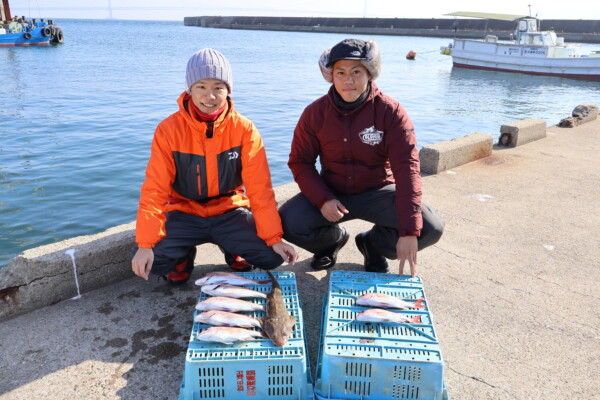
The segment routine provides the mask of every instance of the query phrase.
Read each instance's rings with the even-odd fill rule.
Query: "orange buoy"
[[[406,59],[410,60],[414,60],[416,56],[416,52],[412,50],[410,50],[406,56]]]

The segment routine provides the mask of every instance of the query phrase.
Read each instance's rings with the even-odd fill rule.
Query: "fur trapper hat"
[[[332,83],[333,81],[333,64],[337,61],[346,59],[353,60],[360,60],[371,76],[373,80],[377,79],[381,71],[381,60],[379,48],[376,42],[372,40],[351,39],[344,40],[331,48],[324,51],[319,60],[319,67],[326,81]]]

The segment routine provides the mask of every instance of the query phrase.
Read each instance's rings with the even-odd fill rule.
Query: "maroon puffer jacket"
[[[361,193],[367,190],[384,186],[396,182],[396,204],[400,235],[410,232],[418,232],[422,228],[421,207],[421,182],[419,156],[413,124],[402,106],[397,101],[382,93],[372,81],[370,94],[360,106],[350,112],[341,111],[333,102],[333,85],[327,94],[306,107],[295,129],[288,165],[302,192],[313,205],[320,208],[325,201],[335,198],[334,191],[349,194]],[[317,156],[321,165],[321,174],[316,169]]]

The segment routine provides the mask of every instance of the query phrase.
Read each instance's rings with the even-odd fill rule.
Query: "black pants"
[[[153,249],[154,253],[154,260],[151,273],[163,276],[170,272],[175,271],[175,266],[186,259],[192,248],[198,245],[206,243],[214,243],[227,252],[242,256],[251,264],[262,269],[274,269],[283,263],[283,259],[276,253],[257,235],[255,223],[252,213],[247,208],[239,208],[224,214],[212,217],[200,217],[177,211],[168,213],[165,227],[166,235]],[[132,259],[137,251],[137,244],[132,251]]]
[[[345,206],[349,213],[336,223],[331,222],[323,217],[320,210],[312,205],[301,193],[295,196],[281,206],[280,210],[284,231],[284,239],[308,251],[315,253],[330,247],[338,240],[341,234],[339,223],[356,219],[368,221],[374,224],[369,235],[370,242],[379,253],[389,259],[396,259],[396,245],[399,237],[395,201],[395,185],[388,185],[381,188],[367,191],[359,194],[349,195],[337,193],[336,198]],[[421,250],[437,242],[443,233],[444,223],[438,213],[423,201],[422,208],[423,227],[418,242],[418,249]]]

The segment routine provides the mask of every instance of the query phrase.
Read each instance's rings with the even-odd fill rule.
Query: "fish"
[[[196,310],[205,311],[212,310],[233,312],[244,311],[263,311],[265,306],[244,300],[227,297],[210,297],[200,302],[195,306]]]
[[[229,285],[204,285],[201,287],[201,291],[208,294],[212,296],[220,296],[238,298],[267,298],[267,294],[263,293],[253,290],[241,287]]]
[[[237,341],[252,340],[258,337],[264,337],[262,333],[260,332],[243,328],[233,327],[211,327],[201,331],[201,332],[196,335],[196,340],[202,341],[217,342],[228,344],[232,344]]]
[[[195,284],[199,286],[205,285],[216,284],[226,284],[238,286],[242,286],[268,283],[271,281],[258,281],[247,278],[234,273],[224,272],[210,272],[195,281]]]
[[[417,315],[412,318],[393,312],[386,310],[373,308],[364,311],[360,313],[356,316],[356,320],[363,322],[383,322],[406,323],[421,323],[421,315]]]
[[[422,304],[425,298],[421,298],[413,302],[408,302],[399,298],[385,294],[381,293],[367,293],[357,299],[356,304],[364,306],[370,306],[386,308],[396,308],[400,309],[419,308],[426,308],[426,306]]]
[[[289,314],[285,305],[280,285],[276,279],[270,271],[266,271],[270,277],[272,282],[272,289],[267,298],[267,304],[265,308],[265,316],[258,319],[266,336],[278,347],[284,346],[288,341],[295,326],[297,318]]]
[[[210,310],[197,315],[193,318],[197,322],[213,325],[222,326],[253,327],[261,328],[260,322],[256,319],[246,315],[223,311],[214,310]]]

